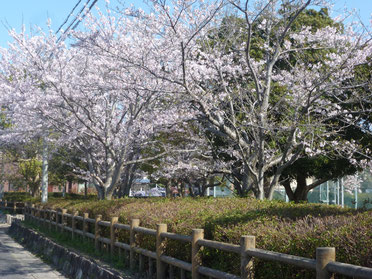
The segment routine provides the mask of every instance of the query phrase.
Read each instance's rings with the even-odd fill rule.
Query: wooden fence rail
[[[22,213],[23,213],[24,208],[25,204],[24,202],[18,202],[3,200],[5,201],[0,200],[0,209],[7,210],[13,213],[13,214]]]
[[[145,260],[148,268],[147,274],[153,277],[156,268],[156,279],[168,278],[174,279],[176,267],[180,272],[178,277],[182,279],[189,277],[196,279],[205,276],[212,278],[223,279],[254,278],[253,262],[255,258],[287,264],[316,271],[316,279],[332,278],[334,273],[359,278],[372,278],[372,268],[363,267],[354,265],[336,262],[336,253],[334,247],[322,247],[316,248],[316,259],[312,259],[280,253],[264,250],[256,248],[255,236],[241,236],[240,245],[225,243],[204,239],[204,229],[192,229],[192,236],[181,235],[167,232],[167,224],[158,224],[156,230],[140,227],[140,219],[132,219],[130,224],[118,224],[118,217],[112,217],[110,221],[103,221],[101,215],[97,215],[93,220],[86,212],[80,217],[76,211],[69,215],[65,209],[57,211],[46,209],[27,204],[24,208],[25,220],[34,221],[49,227],[68,233],[74,238],[79,235],[85,239],[90,239],[94,243],[95,249],[100,250],[104,249],[113,256],[117,250],[119,257],[128,259],[131,270],[138,269],[140,273],[145,273]],[[241,261],[241,268],[239,276],[203,266],[202,258],[199,252],[203,246],[240,255]],[[191,243],[191,263],[165,255],[165,239],[170,239],[187,243]],[[155,252],[140,247],[135,238],[138,233],[155,237],[156,245]],[[129,233],[129,243],[118,242],[118,232],[123,230]],[[109,238],[100,233],[106,228],[109,232]],[[80,222],[82,230],[78,229],[78,222]],[[94,231],[89,230],[94,227]]]

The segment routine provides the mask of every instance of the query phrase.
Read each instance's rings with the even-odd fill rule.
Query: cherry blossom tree
[[[335,136],[348,126],[361,125],[360,113],[369,113],[344,104],[370,102],[370,92],[362,93],[356,89],[362,84],[355,84],[354,69],[359,65],[367,63],[372,51],[370,38],[348,26],[343,29],[330,26],[316,30],[305,25],[300,31],[292,28],[298,17],[307,7],[326,4],[322,1],[306,0],[278,1],[229,1],[225,3],[208,3],[181,1],[173,2],[155,1],[152,13],[125,11],[132,17],[133,35],[138,29],[134,44],[151,58],[143,60],[117,52],[113,55],[149,72],[160,80],[167,81],[185,102],[189,102],[203,120],[209,124],[209,130],[226,138],[233,147],[234,156],[243,162],[241,171],[247,172],[252,183],[252,189],[258,199],[271,198],[282,171],[305,153],[309,155],[326,154],[328,149],[347,158],[358,151],[358,144],[352,140],[338,141]],[[323,50],[322,58],[308,61],[306,53]],[[236,25],[236,16],[241,18],[241,24]],[[339,123],[331,123],[336,115]],[[224,39],[214,40],[222,35]]]
[[[360,185],[361,187],[361,182],[363,181],[358,173],[355,173],[357,174],[347,176],[345,177],[343,183],[344,181],[344,186],[346,191],[350,193],[352,193],[355,191],[359,191]]]
[[[7,49],[2,51],[2,89],[5,94],[0,102],[7,107],[8,114],[13,123],[12,132],[3,136],[12,141],[16,133],[24,139],[26,129],[33,133],[47,131],[54,144],[68,144],[78,148],[84,153],[89,169],[86,175],[92,178],[101,199],[110,199],[119,179],[124,166],[156,158],[163,154],[157,154],[148,159],[141,156],[141,150],[152,144],[152,136],[168,125],[180,120],[179,113],[183,111],[182,104],[176,106],[162,82],[145,72],[140,72],[124,61],[115,59],[106,55],[100,49],[93,46],[80,34],[74,46],[68,48],[63,42],[59,42],[53,32],[28,38],[25,34],[13,33],[14,43]],[[138,154],[135,160],[130,160],[133,154]],[[103,34],[110,29],[100,29]],[[183,117],[188,117],[186,111]],[[115,40],[113,35],[110,40]],[[101,21],[106,20],[102,16]]]

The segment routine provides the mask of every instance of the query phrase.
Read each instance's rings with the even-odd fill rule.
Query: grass
[[[54,230],[49,230],[48,228],[39,225],[34,222],[28,221],[24,221],[23,225],[38,232],[40,234],[52,240],[56,243],[62,246],[79,253],[84,256],[104,263],[129,275],[132,274],[125,268],[127,267],[124,263],[124,261],[117,256],[111,257],[112,256],[104,251],[99,251],[95,250],[94,245],[92,241],[86,240],[79,236],[74,239],[71,238],[71,234],[65,232],[61,232]],[[42,257],[45,262],[50,262],[50,259]]]

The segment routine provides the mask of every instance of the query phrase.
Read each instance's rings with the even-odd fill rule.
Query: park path
[[[6,232],[9,226],[5,224],[0,224],[0,278],[3,279],[61,279],[66,277],[46,264],[26,250],[19,244],[14,241],[11,237],[6,234]]]

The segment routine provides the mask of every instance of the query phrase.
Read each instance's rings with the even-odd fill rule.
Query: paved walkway
[[[11,237],[6,234],[6,231],[9,225],[0,224],[0,278],[3,279],[59,279],[66,278],[60,273],[27,251],[20,245],[14,241]]]

